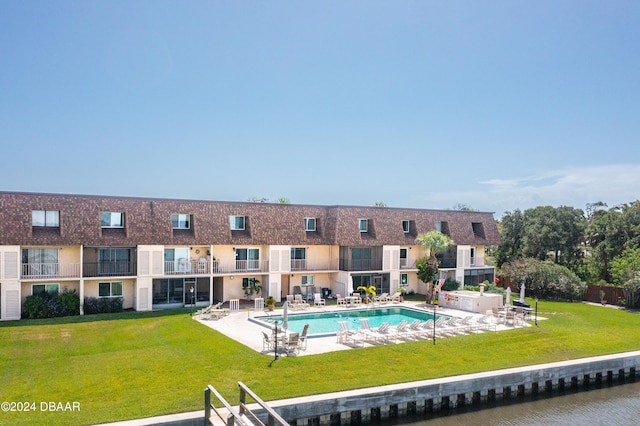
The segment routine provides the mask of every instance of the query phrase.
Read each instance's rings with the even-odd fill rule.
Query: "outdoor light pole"
[[[538,299],[536,295],[535,300],[535,325],[538,326]]]
[[[275,333],[274,331],[275,351],[274,349],[275,354],[274,361],[278,359],[278,339],[277,332],[278,326],[278,322],[276,319],[275,324]]]
[[[194,288],[192,285],[190,289],[191,301],[191,316],[193,316],[194,302]]]
[[[433,331],[433,345],[437,344],[436,343],[436,306],[434,303],[433,308],[434,309],[433,316],[433,320],[434,324]]]

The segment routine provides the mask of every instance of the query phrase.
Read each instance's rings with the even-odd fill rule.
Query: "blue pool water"
[[[391,307],[387,308],[380,308],[337,311],[312,313],[289,313],[288,318],[288,330],[301,333],[305,324],[309,323],[308,336],[330,335],[335,334],[339,329],[338,321],[346,321],[351,329],[356,330],[360,328],[360,318],[368,318],[370,325],[374,328],[380,326],[383,322],[388,322],[393,326],[399,324],[403,319],[412,322],[417,319],[421,321],[425,321],[433,318],[433,314],[429,312],[402,307]],[[272,315],[267,317],[256,317],[252,319],[272,329],[276,321],[281,328],[283,321],[282,315]]]

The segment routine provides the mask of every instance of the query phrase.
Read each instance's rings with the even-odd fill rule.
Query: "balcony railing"
[[[196,274],[209,274],[210,272],[209,262],[203,259],[204,260],[199,260],[189,261],[185,260],[169,261],[164,261],[164,270],[166,275],[179,274],[177,275],[184,274],[182,275],[189,274],[191,275]]]
[[[22,264],[21,277],[24,279],[51,278],[80,278],[80,264],[54,263],[26,263]]]
[[[336,266],[331,264],[331,261],[327,260],[318,260],[296,259],[291,259],[291,271],[324,271],[336,269]]]
[[[137,267],[136,262],[128,261],[101,261],[103,262],[87,263],[83,263],[83,277],[116,276],[135,276],[137,273]]]
[[[382,270],[382,259],[350,259],[340,259],[340,270],[355,271],[375,271]]]

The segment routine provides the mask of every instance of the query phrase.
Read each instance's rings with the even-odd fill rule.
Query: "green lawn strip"
[[[91,424],[202,409],[203,388],[212,383],[231,403],[237,403],[238,394],[237,381],[243,381],[264,399],[269,400],[419,380],[585,357],[640,349],[640,314],[577,303],[544,302],[540,304],[540,315],[549,319],[539,321],[539,326],[496,333],[484,333],[437,340],[435,345],[429,340],[327,353],[300,357],[283,357],[273,363],[273,356],[260,354],[191,319],[186,310],[145,313],[130,313],[45,320],[0,323],[0,401],[75,401],[81,404],[80,412],[1,413],[0,423],[17,424]]]

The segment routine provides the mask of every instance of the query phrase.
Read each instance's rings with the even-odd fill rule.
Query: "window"
[[[190,229],[190,223],[191,215],[187,214],[172,214],[172,225],[173,229]]]
[[[39,210],[32,210],[32,226],[37,227],[59,227],[59,211]]]
[[[122,282],[99,282],[99,297],[122,297]]]
[[[409,233],[410,231],[410,221],[408,220],[404,220],[402,221],[403,231],[405,233]]]
[[[400,267],[403,268],[407,268],[408,266],[408,249],[406,248],[400,248]]]
[[[483,225],[482,223],[477,223],[473,222],[472,225],[473,232],[476,237],[484,238],[484,234]]]
[[[124,214],[117,212],[101,212],[101,226],[104,228],[124,228]]]
[[[27,249],[23,249],[22,253],[23,275],[32,276],[36,275],[45,276],[56,276],[58,273],[59,251],[58,249],[45,248],[31,248]]]
[[[235,248],[236,262],[236,270],[256,270],[260,269],[260,252],[258,248]]]
[[[449,235],[448,224],[446,221],[442,221],[442,222],[439,221],[435,223],[436,231],[443,234],[448,235]]]
[[[363,233],[368,231],[368,219],[358,219],[359,223],[359,228],[360,232],[364,232]]]
[[[314,276],[312,275],[303,275],[301,278],[301,285],[304,286],[313,286],[314,284]]]
[[[233,230],[244,230],[245,228],[245,216],[238,216],[232,215],[234,216],[229,216],[230,222],[230,229]]]
[[[191,272],[190,261],[190,257],[189,248],[166,248],[164,253],[165,259],[165,273],[180,272]]]
[[[304,218],[304,221],[305,231],[316,231],[316,218]]]
[[[301,248],[291,247],[291,268],[297,270],[306,269],[306,248]]]
[[[400,276],[400,285],[403,286],[407,286],[408,284],[408,274],[404,273],[401,273]]]
[[[51,295],[53,295],[59,293],[59,284],[35,284],[33,285],[32,286],[32,295],[42,294],[47,293]]]
[[[131,249],[127,248],[108,247],[98,248],[98,274],[103,275],[128,275],[134,272],[132,267],[131,256]]]

